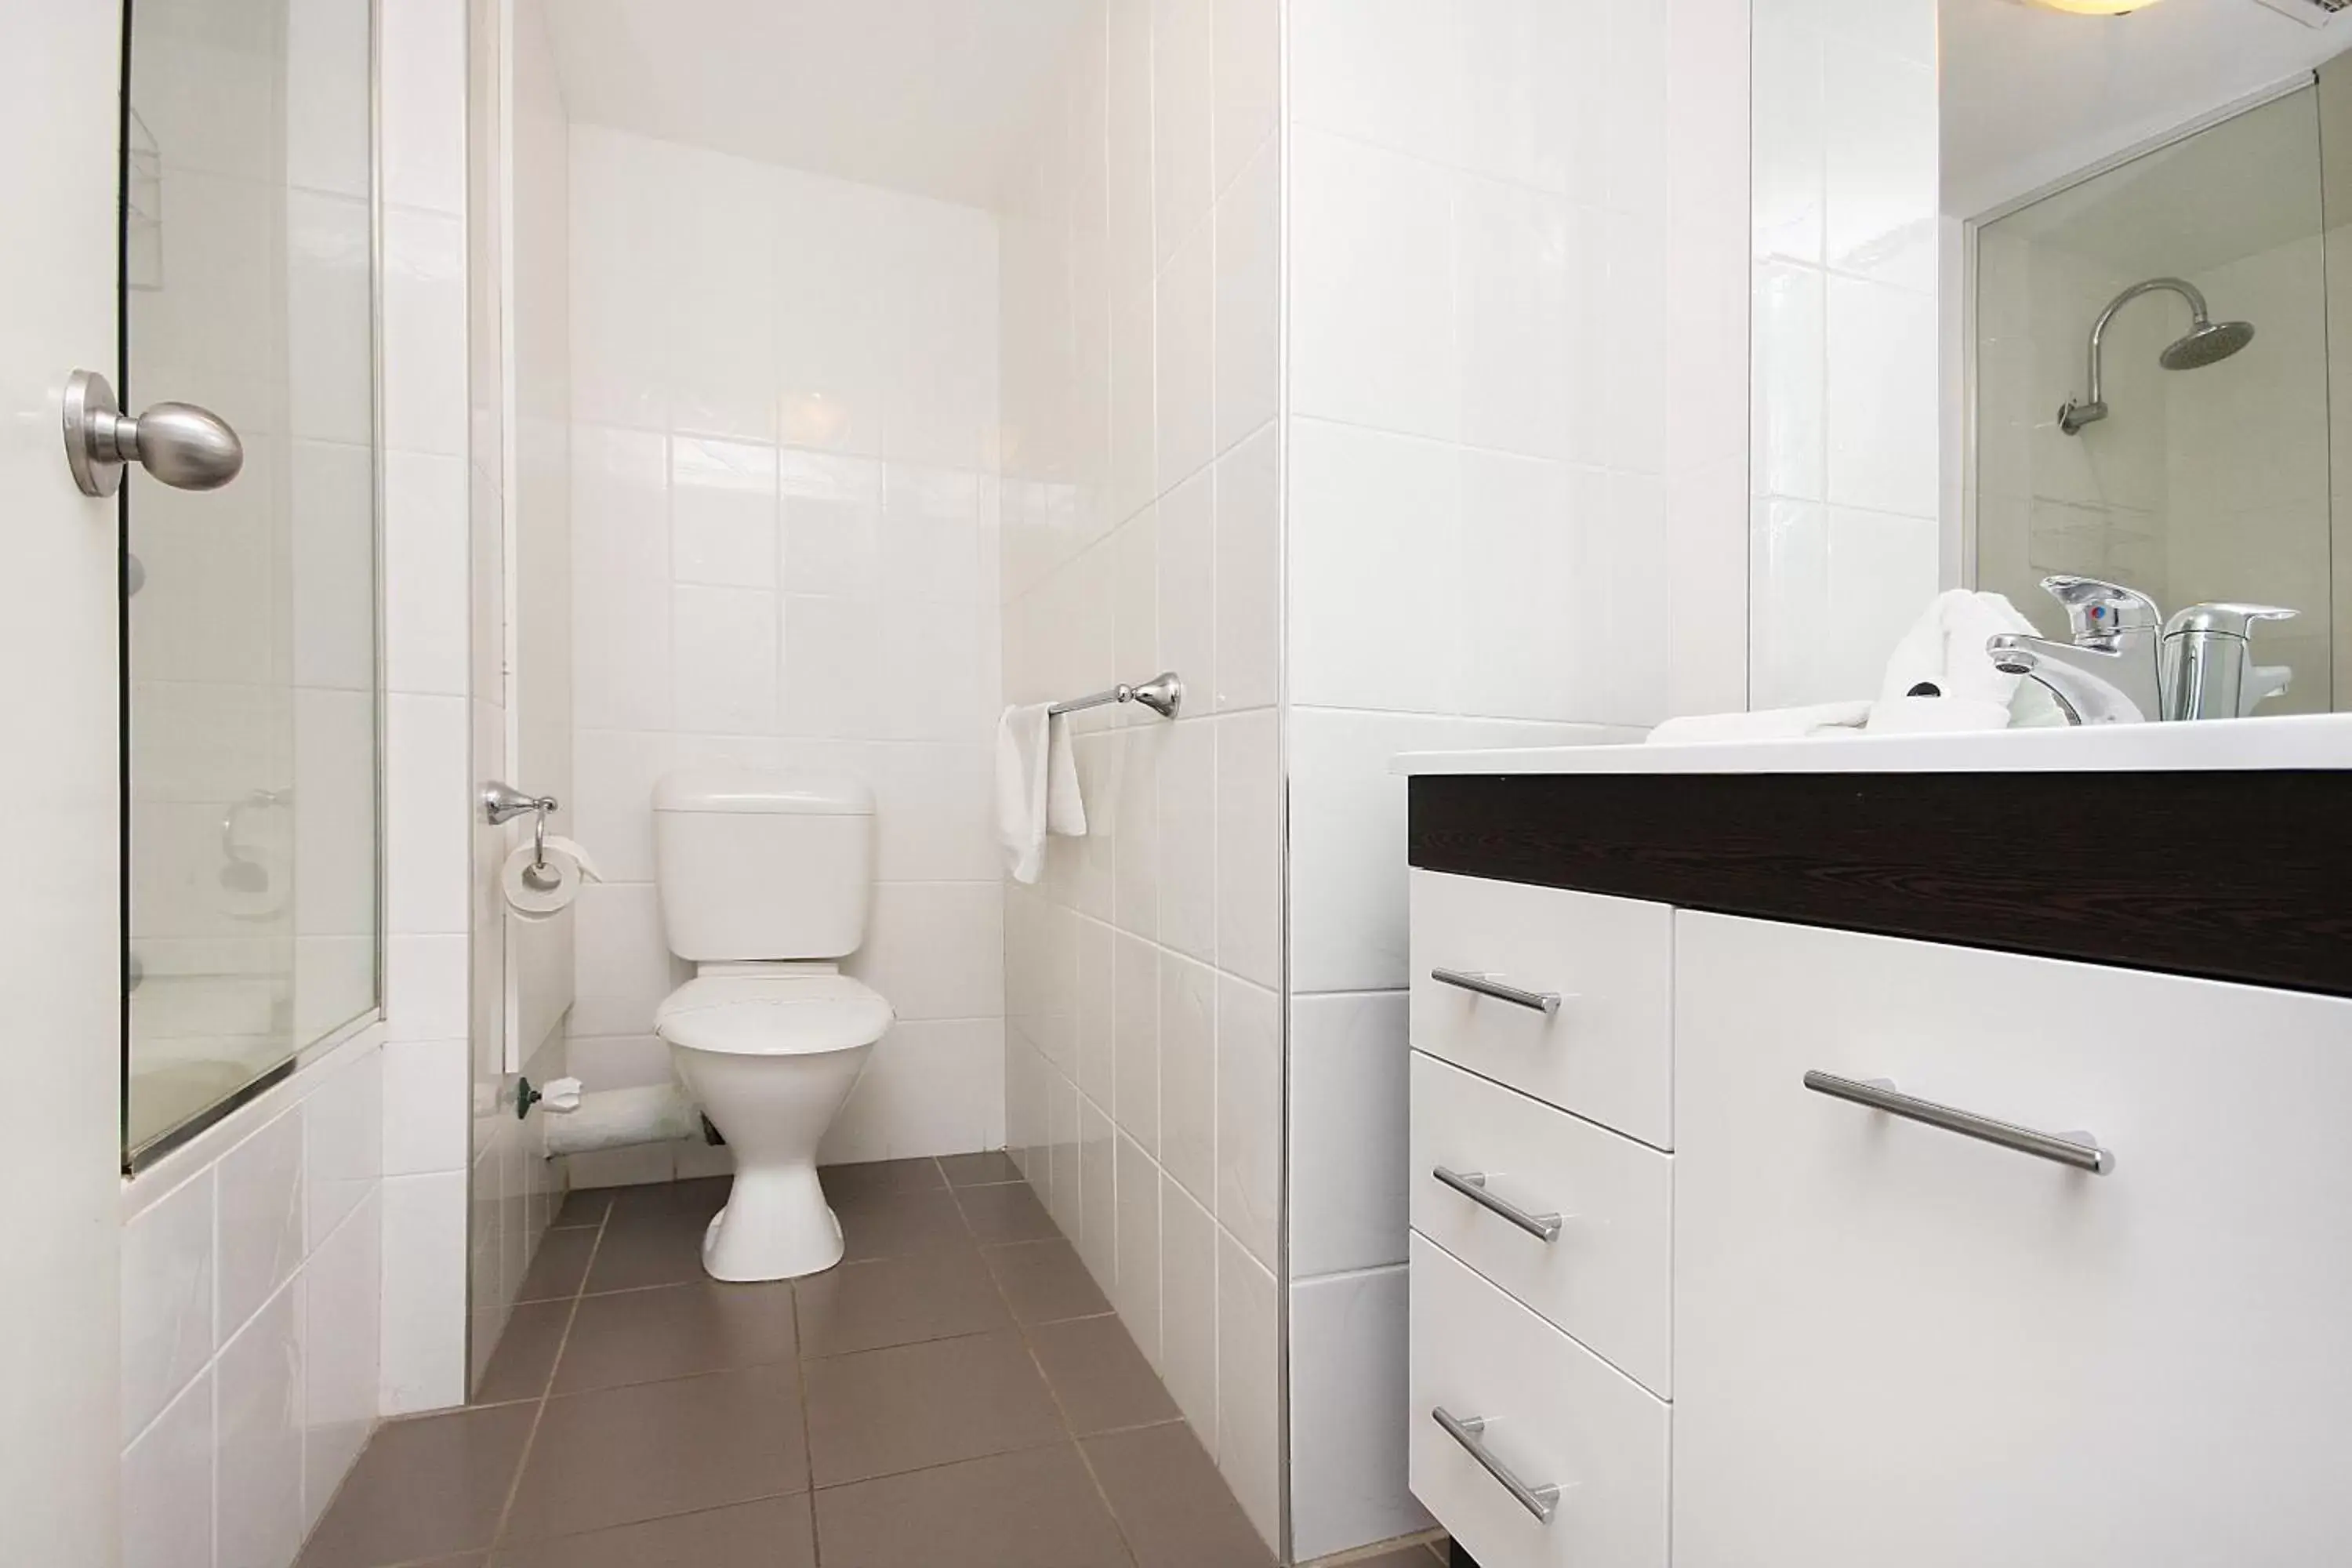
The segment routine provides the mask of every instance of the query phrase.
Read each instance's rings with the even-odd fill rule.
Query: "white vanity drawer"
[[[1411,1224],[1420,1232],[1663,1397],[1671,1397],[1672,1156],[1416,1051],[1411,1060]],[[1434,1173],[1441,1169],[1472,1189],[1468,1193]]]
[[[1414,1234],[1410,1244],[1409,1482],[1413,1493],[1485,1568],[1664,1568],[1667,1561],[1669,1407],[1428,1240]],[[1532,1492],[1556,1487],[1549,1520],[1540,1519],[1505,1476]],[[1438,1412],[1484,1430],[1456,1436],[1439,1424]],[[1502,1476],[1491,1472],[1465,1443],[1480,1444]]]
[[[1662,1148],[1672,1148],[1672,910],[1664,905],[1416,869],[1411,873],[1410,1034],[1413,1046]],[[1466,989],[1459,982],[1475,976],[1520,994],[1517,1001]],[[1451,984],[1433,977],[1439,970],[1458,977]],[[1536,1000],[1558,997],[1549,1012]]]
[[[2144,1565],[2342,1562],[2352,1552],[2352,1352],[2343,1333],[2352,1287],[2352,1001],[1685,911],[1677,917],[1674,1552],[1678,1568],[1970,1568],[2002,1561]],[[1807,1088],[1808,1070],[1854,1082],[1882,1079],[1920,1101],[1876,1110]],[[2053,1145],[1977,1122],[1969,1132],[1915,1119],[1939,1105],[2050,1135]],[[2104,1175],[2060,1163],[2071,1143],[2111,1151]]]

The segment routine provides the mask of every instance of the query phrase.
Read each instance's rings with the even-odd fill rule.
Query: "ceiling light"
[[[2031,0],[2035,4],[2046,8],[2071,14],[2092,16],[2114,16],[2126,14],[2154,4],[2157,0]]]

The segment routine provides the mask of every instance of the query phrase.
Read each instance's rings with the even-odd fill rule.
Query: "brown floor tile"
[[[716,1201],[708,1207],[694,1199],[707,1194],[682,1192],[689,1184],[662,1184],[622,1189],[616,1193],[583,1288],[591,1293],[685,1282],[705,1278],[699,1248],[711,1215],[717,1212]]]
[[[793,1282],[800,1315],[801,1353],[805,1358],[828,1356],[1009,1328],[1013,1323],[991,1274],[976,1250],[940,1249],[893,1258],[848,1264]]]
[[[692,1513],[551,1540],[499,1552],[489,1568],[815,1568],[808,1499],[793,1496]]]
[[[943,1186],[935,1189],[877,1193],[834,1201],[845,1237],[845,1262],[857,1262],[942,1248],[968,1248],[973,1245],[954,1199]]]
[[[779,1363],[793,1358],[795,1343],[792,1288],[787,1284],[724,1284],[705,1279],[679,1285],[582,1297],[554,1382],[554,1393],[563,1394]]]
[[[1443,1558],[1427,1546],[1416,1544],[1399,1548],[1370,1557],[1352,1560],[1346,1568],[1431,1568],[1433,1563],[1443,1563]]]
[[[927,1157],[821,1166],[819,1179],[829,1202],[835,1205],[886,1194],[940,1189],[946,1184],[936,1161]]]
[[[299,1559],[299,1568],[358,1568],[457,1554],[489,1547],[537,1413],[534,1405],[513,1405],[389,1423],[379,1428],[356,1462]]]
[[[509,1518],[507,1541],[520,1542],[805,1490],[804,1447],[793,1368],[784,1364],[552,1398],[546,1404]]]
[[[569,1191],[551,1224],[557,1227],[593,1226],[600,1224],[605,1215],[614,1188],[584,1188]]]
[[[984,1244],[1052,1238],[1062,1234],[1031,1187],[1025,1182],[957,1189],[956,1195],[973,1236]]]
[[[1070,1242],[1057,1239],[989,1247],[982,1251],[1003,1290],[1016,1319],[1026,1325],[1109,1313],[1111,1306]]]
[[[1066,1444],[959,1463],[820,1491],[814,1501],[824,1568],[1120,1568],[1129,1563],[1120,1537],[1075,1447]]]
[[[540,1398],[546,1394],[574,1303],[568,1300],[518,1303],[490,1356],[481,1382],[468,1403],[478,1406]]]
[[[1015,1332],[936,1341],[814,1361],[804,1365],[810,1441],[816,1484],[823,1487],[1048,1444],[1065,1437],[1065,1428],[1026,1347]]]
[[[1274,1560],[1190,1428],[1177,1423],[1085,1440],[1082,1445],[1140,1568],[1263,1568]]]
[[[519,1302],[565,1299],[580,1293],[600,1232],[595,1227],[552,1228],[544,1235],[518,1290]]]
[[[1041,1326],[1030,1331],[1031,1345],[1075,1435],[1084,1436],[1178,1419],[1181,1413],[1162,1384],[1118,1318],[1107,1315]]]
[[[1019,1182],[1024,1179],[1019,1167],[1006,1152],[999,1150],[972,1153],[940,1157],[938,1163],[950,1186],[960,1187]]]
[[[724,1205],[732,1183],[731,1175],[646,1184],[614,1189],[608,1221],[632,1222],[671,1215],[688,1223],[706,1222]]]

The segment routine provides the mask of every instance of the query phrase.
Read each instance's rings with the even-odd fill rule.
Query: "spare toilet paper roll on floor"
[[[527,841],[508,857],[499,873],[502,893],[511,911],[520,920],[536,921],[551,919],[572,904],[584,882],[603,880],[600,873],[584,848],[570,838],[551,835],[544,840],[544,865],[535,864],[535,845]]]

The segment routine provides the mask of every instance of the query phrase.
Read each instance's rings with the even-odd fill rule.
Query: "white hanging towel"
[[[1055,723],[1047,703],[1007,708],[1000,719],[996,761],[997,829],[1011,876],[1024,884],[1034,883],[1043,869],[1045,836],[1083,837],[1088,831],[1066,722]]]
[[[1769,741],[1857,732],[1869,716],[1871,704],[1858,700],[1759,710],[1687,716],[1671,719],[1652,729],[1646,740],[1651,743]]]

